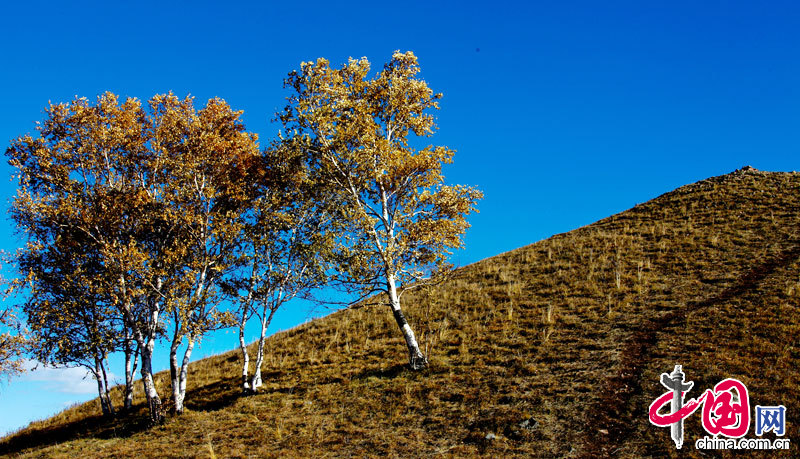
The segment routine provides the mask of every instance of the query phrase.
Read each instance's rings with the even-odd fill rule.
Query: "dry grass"
[[[786,404],[789,419],[786,437],[800,442],[800,430],[793,416],[800,411],[800,313],[800,233],[800,175],[746,171],[709,179],[677,190],[586,227],[464,267],[452,281],[437,288],[408,295],[405,301],[409,316],[430,356],[431,368],[418,374],[405,369],[405,346],[389,311],[375,307],[350,308],[273,337],[268,342],[263,391],[254,397],[238,396],[239,354],[232,352],[193,363],[185,414],[153,429],[145,427],[141,388],[136,395],[138,413],[112,421],[101,420],[97,403],[89,402],[34,425],[0,442],[0,453],[30,457],[158,457],[525,456],[677,456],[667,430],[648,425],[646,407],[662,391],[657,377],[680,363],[699,391],[728,376],[742,380],[750,390],[752,404]],[[695,414],[686,424],[687,455],[697,455],[692,442],[704,433]],[[162,373],[158,382],[161,394],[167,394],[168,381]],[[798,455],[795,445],[785,455]]]

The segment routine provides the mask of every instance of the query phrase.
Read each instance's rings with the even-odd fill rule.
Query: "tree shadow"
[[[365,370],[353,376],[352,379],[362,380],[374,377],[384,379],[393,379],[400,375],[411,371],[406,364],[397,364],[388,368],[374,368]]]
[[[211,412],[220,410],[231,405],[238,399],[246,395],[242,393],[241,386],[241,379],[234,377],[225,379],[199,387],[193,388],[187,392],[185,403],[186,408],[196,411],[207,411]]]
[[[28,429],[24,432],[14,435],[0,442],[0,455],[9,455],[13,453],[18,453],[29,448],[39,448],[77,439],[86,438],[108,439],[115,438],[126,438],[150,428],[149,418],[145,414],[143,409],[139,407],[128,413],[121,413],[112,418],[98,415],[89,416],[83,419],[56,426],[38,428],[34,427]]]
[[[119,438],[126,438],[149,429],[151,425],[146,406],[138,403],[130,412],[119,413],[113,418],[100,415],[91,415],[83,419],[54,426],[29,428],[0,441],[0,456],[15,454],[30,448],[42,448],[69,441],[86,438],[106,439]],[[233,404],[242,395],[238,378],[230,378],[189,390],[185,404],[187,408],[198,411],[217,411]],[[163,400],[165,409],[169,409],[172,402],[171,397]]]

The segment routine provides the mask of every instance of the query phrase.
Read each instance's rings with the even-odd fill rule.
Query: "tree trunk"
[[[131,349],[132,345],[135,341],[131,340],[129,335],[126,333],[124,348],[125,358],[125,383],[124,406],[124,410],[127,411],[132,408],[133,396],[133,386],[135,373],[139,356],[139,347],[137,343],[135,349]]]
[[[107,403],[109,413],[113,416],[115,413],[110,395],[108,384],[108,379],[107,372],[105,368],[105,364],[103,363],[104,359],[100,359],[100,367],[103,379],[103,389],[106,400],[106,405]]]
[[[261,328],[255,367],[255,372],[251,382],[251,389],[254,393],[262,385],[261,370],[263,362],[264,348],[266,337],[266,332],[277,309],[277,307],[271,308],[265,307],[261,316]],[[268,308],[269,310],[269,316],[266,315]]]
[[[251,387],[249,381],[249,355],[248,353],[244,335],[245,331],[245,327],[247,320],[247,316],[249,305],[247,302],[243,307],[239,325],[239,343],[243,358],[242,375],[242,390],[245,394],[251,392]]]
[[[142,348],[143,336],[140,328],[136,328],[136,322],[131,313],[132,305],[130,301],[126,301],[121,311],[123,318],[125,365],[126,377],[126,382],[124,402],[124,410],[128,411],[132,408],[133,394],[133,386],[138,357]],[[121,275],[119,280],[121,291],[123,298],[127,297],[127,288],[124,275]],[[135,348],[133,362],[131,366],[131,347],[134,342]]]
[[[145,395],[150,412],[150,416],[152,424],[160,424],[164,419],[162,403],[155,386],[152,371],[152,359],[158,328],[158,322],[161,304],[157,301],[149,307],[147,319],[141,321],[131,313],[131,303],[127,301],[122,309],[126,326],[129,327],[137,343],[141,360],[141,367],[140,371]],[[120,277],[120,283],[124,297],[128,294],[124,277]],[[156,290],[161,290],[162,280],[157,278]]]
[[[142,364],[141,371],[142,381],[146,398],[149,406],[151,421],[155,424],[160,424],[163,420],[163,412],[161,400],[155,387],[152,372],[152,357],[154,345],[154,338],[148,338],[146,343],[139,343]]]
[[[169,356],[169,362],[170,376],[172,392],[172,396],[174,404],[173,409],[177,414],[178,411],[178,404],[180,382],[179,381],[179,374],[180,370],[178,364],[178,350],[183,338],[179,333],[179,327],[176,323],[176,330],[170,347]]]
[[[109,409],[103,392],[103,385],[101,380],[101,376],[99,374],[97,369],[93,370],[93,375],[96,380],[98,388],[99,399],[101,407],[102,415],[106,416],[110,415]]]
[[[174,408],[176,414],[182,414],[184,410],[184,403],[186,391],[186,386],[188,375],[188,369],[190,358],[195,342],[195,338],[190,334],[188,338],[187,348],[185,351],[179,372],[177,372],[177,380],[173,380],[173,396],[175,405]]]
[[[409,352],[409,365],[412,370],[420,370],[425,368],[428,363],[427,359],[421,351],[414,334],[400,307],[400,301],[398,296],[394,277],[391,275],[387,275],[387,288],[390,300],[390,304],[395,319],[404,336]]]
[[[93,375],[97,383],[99,399],[103,416],[110,416],[114,414],[113,406],[109,396],[107,383],[105,379],[106,373],[103,367],[101,358],[96,354],[94,361],[95,360],[94,368],[92,370]]]

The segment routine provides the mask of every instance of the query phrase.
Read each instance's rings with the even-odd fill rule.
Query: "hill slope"
[[[238,397],[239,354],[231,352],[192,364],[186,414],[149,430],[143,425],[144,411],[110,423],[101,419],[94,401],[33,425],[0,443],[0,453],[23,456],[162,457],[211,456],[221,457],[434,456],[669,456],[678,457],[668,429],[651,426],[646,416],[649,403],[664,392],[658,377],[680,363],[694,386],[692,397],[727,377],[740,379],[750,390],[751,406],[785,404],[788,415],[786,438],[800,442],[797,419],[800,403],[800,174],[762,172],[746,169],[686,186],[591,225],[461,268],[449,283],[406,297],[407,312],[431,358],[431,369],[417,374],[404,369],[405,347],[389,312],[377,306],[351,308],[270,338],[262,393],[253,397]],[[693,440],[704,435],[698,412],[686,421],[684,455],[698,456]],[[169,381],[161,374],[158,389],[166,395]],[[781,453],[797,455],[797,445]],[[143,411],[141,391],[136,400]]]

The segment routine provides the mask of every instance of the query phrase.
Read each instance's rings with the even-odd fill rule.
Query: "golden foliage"
[[[37,126],[39,137],[28,135],[16,139],[6,153],[20,183],[10,214],[29,241],[17,259],[32,288],[27,306],[40,340],[48,342],[44,352],[57,361],[87,353],[84,345],[110,352],[127,327],[143,350],[151,353],[154,340],[171,324],[173,345],[188,335],[191,342],[208,331],[231,322],[228,314],[215,309],[220,297],[215,283],[238,262],[236,250],[244,224],[242,215],[248,201],[244,172],[259,155],[256,135],[246,132],[239,113],[220,99],[209,100],[206,106],[196,111],[192,97],[180,99],[170,93],[153,96],[145,106],[133,97],[121,102],[115,94],[105,93],[93,104],[81,97],[66,104],[51,104],[45,111],[45,120]],[[104,326],[103,339],[86,337],[82,332],[99,324]]]
[[[454,151],[442,146],[414,147],[414,137],[430,137],[435,131],[434,117],[429,111],[437,109],[441,94],[434,93],[418,75],[420,70],[416,56],[411,52],[402,53],[398,51],[377,75],[369,80],[370,63],[365,59],[351,59],[339,69],[331,68],[326,59],[302,63],[300,70],[291,73],[284,84],[294,91],[280,117],[286,129],[282,139],[287,146],[308,152],[313,165],[318,168],[328,187],[341,201],[341,217],[351,229],[339,240],[346,252],[346,274],[358,284],[366,284],[368,292],[385,285],[387,276],[397,279],[402,286],[421,281],[442,268],[450,249],[462,247],[461,237],[469,226],[466,218],[482,195],[476,188],[445,185],[442,167],[452,161]]]

